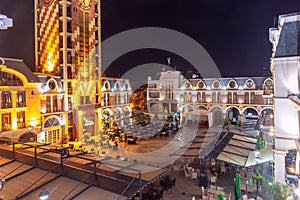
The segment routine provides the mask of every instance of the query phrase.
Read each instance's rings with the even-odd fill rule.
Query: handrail
[[[77,187],[90,177],[90,175],[96,173],[92,171],[88,174],[87,175],[84,179],[83,179],[74,187],[62,198],[62,200],[66,199],[66,197],[70,195]],[[97,165],[94,167],[97,168]],[[96,163],[99,164],[101,163]]]
[[[138,174],[139,176],[138,172],[133,178],[132,180],[128,185],[119,196],[117,200],[119,200],[124,194],[133,183],[135,180],[137,176]]]

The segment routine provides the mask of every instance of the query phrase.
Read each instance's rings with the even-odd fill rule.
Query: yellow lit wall
[[[59,61],[59,25],[58,16],[59,8],[58,1],[54,1],[51,5],[47,6],[43,6],[41,9],[40,20],[40,30],[39,28],[40,34],[40,68],[41,66],[43,72],[53,75],[57,75],[58,69],[57,69]]]

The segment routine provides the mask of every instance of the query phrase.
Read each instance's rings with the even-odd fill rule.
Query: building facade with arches
[[[21,59],[0,58],[0,131],[0,137],[8,138],[13,140],[22,142],[27,141],[35,141],[52,144],[59,144],[67,142],[69,140],[81,140],[84,134],[96,135],[104,129],[109,129],[114,127],[114,122],[119,121],[131,115],[130,99],[131,91],[130,80],[104,77],[100,79],[101,88],[96,88],[96,84],[94,90],[101,90],[92,94],[84,98],[76,96],[76,92],[69,93],[64,91],[63,80],[60,76],[54,76],[38,73],[34,74]],[[79,100],[78,104],[73,100],[77,98]],[[69,99],[65,105],[65,98]]]
[[[268,111],[267,113],[273,113],[273,81],[271,77],[245,77],[223,78],[203,78],[195,77],[190,79],[186,79],[177,71],[163,71],[161,74],[160,79],[154,81],[150,76],[148,79],[148,88],[147,93],[148,109],[151,114],[158,113],[162,115],[167,115],[176,113],[180,113],[181,121],[185,123],[206,123],[210,126],[217,124],[222,125],[226,116],[229,120],[234,123],[238,120],[242,120],[244,115],[252,115],[259,116]],[[206,119],[203,117],[199,119],[200,111],[202,115],[207,115]]]

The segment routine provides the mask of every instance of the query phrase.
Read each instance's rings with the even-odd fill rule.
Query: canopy
[[[210,127],[207,131],[200,131],[202,130],[197,128],[191,127],[187,127],[190,129],[188,130],[195,129],[190,132],[197,132],[196,136],[189,141],[188,143],[178,150],[171,155],[184,156],[197,156],[202,158],[206,156],[212,151],[216,144],[222,132],[222,128],[221,128],[217,126],[212,126],[214,127]]]
[[[220,139],[214,149],[209,155],[211,158],[224,161],[230,163],[244,167],[250,154],[255,151],[256,145],[256,139],[242,134],[230,132],[229,132],[224,135],[224,137]]]
[[[252,151],[248,157],[245,167],[247,167],[262,163],[270,161],[273,161],[274,157],[273,159],[273,153],[272,146],[269,146],[261,150],[260,151],[260,155],[259,159],[255,159],[254,151]]]

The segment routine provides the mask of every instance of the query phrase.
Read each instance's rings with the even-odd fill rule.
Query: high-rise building
[[[80,140],[84,134],[95,135],[104,127],[110,128],[115,120],[119,120],[114,115],[121,116],[125,113],[131,112],[130,106],[128,105],[131,92],[131,88],[128,80],[123,80],[112,78],[101,78],[101,47],[100,43],[101,39],[100,0],[35,0],[35,48],[36,68],[37,76],[43,84],[40,88],[40,95],[41,101],[40,110],[41,134],[37,137],[42,141],[53,142],[52,138],[61,135],[59,140],[64,141],[71,139],[76,139]]]
[[[81,108],[85,105],[95,105],[90,107],[95,108],[100,101],[101,83],[100,79],[101,75],[100,62],[100,38],[101,34],[100,13],[100,0],[35,0],[35,45],[36,71],[44,75],[57,76],[61,78],[64,93],[63,94],[64,109],[63,118],[64,121],[74,121],[65,126],[64,132],[73,137],[82,129],[80,125],[75,132],[74,124],[78,122],[81,118],[79,110],[88,108]]]

